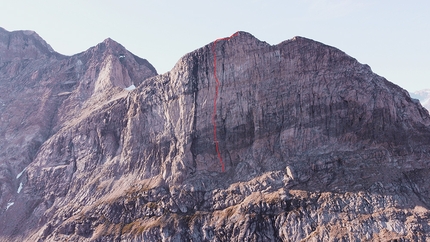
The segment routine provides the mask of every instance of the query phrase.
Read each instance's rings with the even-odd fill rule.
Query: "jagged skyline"
[[[271,47],[248,32],[239,32],[233,37],[212,42],[183,56],[171,72],[158,76],[151,63],[134,55],[116,41],[108,39],[82,53],[71,56],[63,56],[53,52],[41,37],[30,31],[9,32],[0,30],[0,151],[0,237],[2,241],[171,241],[247,241],[354,240],[428,240],[430,229],[428,221],[430,199],[428,178],[430,157],[430,116],[406,91],[372,72],[370,68],[338,49],[307,38],[296,37]],[[220,147],[226,169],[222,173],[217,159],[216,140]],[[222,84],[216,96],[217,76]]]
[[[420,1],[410,4],[397,1],[342,1],[324,0],[286,1],[241,1],[229,2],[224,0],[208,3],[200,1],[161,2],[128,0],[119,2],[87,1],[61,2],[50,0],[42,4],[30,1],[5,2],[0,10],[0,22],[2,27],[9,31],[25,29],[34,30],[59,53],[70,55],[85,51],[89,46],[93,46],[110,37],[121,43],[132,52],[154,64],[160,74],[170,70],[182,55],[218,38],[228,36],[240,29],[249,32],[273,45],[295,36],[301,36],[313,39],[341,49],[361,62],[370,65],[376,73],[412,92],[429,87],[430,71],[427,67],[430,56],[430,48],[427,44],[430,2]]]

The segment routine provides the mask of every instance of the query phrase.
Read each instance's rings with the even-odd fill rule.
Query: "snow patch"
[[[19,187],[17,191],[17,193],[21,193],[19,192],[21,191],[23,187],[23,183],[21,182]]]
[[[23,169],[16,177],[16,179],[19,179],[25,171],[27,169]]]
[[[132,85],[126,88],[125,89],[125,90],[130,91],[134,90],[135,89],[136,89],[135,85],[133,83]]]
[[[14,202],[9,202],[7,205],[6,210],[8,210],[13,204],[14,206]]]

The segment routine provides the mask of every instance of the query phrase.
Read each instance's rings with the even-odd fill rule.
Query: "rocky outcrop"
[[[20,164],[29,164],[17,180],[14,176],[20,169],[11,170],[5,181],[14,181],[4,187],[19,188],[17,183],[23,184],[20,193],[3,198],[0,226],[7,228],[0,238],[33,241],[245,241],[350,240],[427,240],[430,233],[429,214],[430,198],[428,181],[430,156],[430,118],[427,110],[412,100],[406,91],[373,73],[370,68],[339,50],[305,38],[297,37],[274,46],[260,41],[248,33],[240,32],[232,38],[218,41],[212,53],[213,42],[182,57],[170,72],[155,76],[155,71],[146,61],[134,56],[110,39],[85,52],[71,57],[48,57],[54,62],[67,67],[73,74],[57,77],[47,71],[46,79],[71,83],[69,89],[45,88],[56,94],[56,101],[48,108],[50,116],[49,133],[42,137],[32,156]],[[217,138],[226,171],[222,173],[215,149],[212,119],[215,112]],[[213,105],[215,96],[214,53],[217,59],[217,75],[221,83],[215,111]],[[122,90],[132,84],[138,87],[130,92]],[[23,133],[24,128],[16,128],[17,133]]]
[[[33,189],[27,185],[26,176],[27,166],[35,161],[40,148],[50,137],[57,133],[61,133],[63,128],[90,114],[93,110],[117,98],[129,94],[122,89],[133,84],[139,85],[144,79],[157,74],[154,68],[145,60],[133,55],[117,43],[109,39],[85,52],[69,57],[58,54],[35,33],[31,31],[21,31],[9,32],[0,28],[0,111],[1,115],[0,130],[0,219],[3,234],[11,233],[29,213],[28,209],[34,209],[27,200],[16,201],[28,189]],[[44,188],[38,186],[37,191]]]

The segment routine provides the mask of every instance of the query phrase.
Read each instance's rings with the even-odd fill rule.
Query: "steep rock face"
[[[137,64],[125,70],[116,67],[124,60],[131,60],[131,56],[115,59],[108,53],[101,64],[93,56],[112,43],[108,40],[80,56],[82,62],[101,67],[97,76],[97,68],[75,73],[80,81],[56,112],[50,136],[40,146],[20,179],[23,184],[22,192],[12,198],[14,202],[0,217],[7,229],[3,237],[33,241],[41,240],[104,241],[263,241],[428,239],[429,225],[430,188],[426,180],[429,175],[430,135],[430,118],[426,109],[414,102],[406,91],[375,74],[369,68],[339,50],[299,36],[272,47],[244,32],[239,32],[235,37],[205,46],[184,56],[170,72],[141,81],[134,92],[109,92],[111,86],[127,87],[132,76],[141,74]],[[217,58],[217,75],[221,82],[215,113],[216,132],[222,157],[226,165],[226,172],[222,172],[215,149],[213,124],[215,88],[213,49]],[[73,70],[79,70],[76,57],[68,60],[75,65]]]
[[[38,34],[33,31],[19,31],[9,32],[4,29],[0,27],[0,47],[2,55],[0,57],[0,62],[4,65],[9,63],[4,63],[15,59],[26,60],[35,59],[40,58],[46,56],[57,55],[50,45],[45,42]]]
[[[85,52],[69,57],[54,52],[50,46],[35,33],[31,31],[21,31],[9,32],[0,28],[0,110],[1,114],[0,131],[0,203],[2,218],[0,222],[4,233],[14,226],[8,226],[9,221],[19,224],[20,220],[7,219],[10,215],[6,211],[15,207],[16,211],[27,211],[31,206],[23,205],[27,202],[22,200],[22,207],[15,201],[25,184],[24,170],[36,158],[40,147],[47,139],[75,120],[91,113],[91,109],[96,109],[118,96],[125,96],[128,92],[122,89],[133,84],[139,85],[144,79],[157,74],[154,68],[145,60],[135,56],[127,51],[119,44],[109,39]]]

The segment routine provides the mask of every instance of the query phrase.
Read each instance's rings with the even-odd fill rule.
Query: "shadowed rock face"
[[[131,54],[120,45],[112,40],[108,39],[85,52],[69,57],[58,54],[35,33],[31,31],[21,31],[9,32],[0,28],[0,141],[0,224],[3,236],[14,234],[22,234],[20,229],[28,230],[31,226],[21,226],[23,221],[29,217],[36,205],[32,202],[36,197],[37,203],[41,202],[34,192],[48,190],[45,186],[56,180],[49,178],[44,186],[33,187],[27,179],[27,172],[37,158],[40,149],[47,140],[67,127],[72,126],[81,119],[91,114],[93,110],[128,94],[122,89],[133,84],[139,85],[144,79],[157,74],[154,68],[145,60]],[[53,159],[48,161],[58,163],[71,161]],[[58,146],[57,151],[68,149]],[[28,190],[30,199],[24,198]],[[20,185],[23,189],[17,194]]]
[[[295,241],[303,239],[328,240],[428,239],[429,225],[430,188],[428,184],[430,155],[430,118],[427,110],[412,100],[406,91],[373,73],[368,65],[363,65],[339,50],[305,38],[297,37],[274,46],[260,41],[248,33],[240,32],[234,38],[217,42],[215,52],[217,59],[217,75],[221,82],[216,113],[217,137],[227,172],[222,173],[213,142],[214,131],[212,121],[215,86],[212,43],[184,56],[170,72],[159,76],[148,62],[133,55],[110,39],[78,55],[67,57],[49,51],[31,60],[23,67],[23,59],[15,60],[19,68],[1,67],[1,101],[6,103],[0,118],[11,120],[1,126],[2,150],[9,149],[0,156],[1,167],[0,227],[6,228],[1,234],[1,239],[36,240],[107,241]],[[19,83],[26,81],[33,86],[29,92]],[[138,88],[129,92],[123,89],[133,84]],[[25,76],[40,75],[33,82]],[[0,30],[1,35],[19,34]],[[30,105],[26,98],[34,98]],[[36,108],[40,111],[27,115]],[[2,47],[0,54],[9,49]]]

